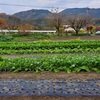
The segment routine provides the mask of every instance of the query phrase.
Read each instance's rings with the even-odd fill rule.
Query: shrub
[[[26,36],[30,34],[31,33],[27,30],[31,30],[34,29],[32,25],[28,24],[24,24],[20,25],[18,29],[20,34],[18,35],[25,36]]]
[[[10,36],[6,36],[2,35],[0,37],[0,41],[4,41],[5,42],[13,40],[14,38]]]

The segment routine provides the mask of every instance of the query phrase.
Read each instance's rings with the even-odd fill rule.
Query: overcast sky
[[[0,0],[0,13],[3,13],[12,14],[20,11],[24,11],[32,9],[46,9],[50,10],[55,7],[55,8],[57,7],[59,8],[59,12],[60,11],[67,8],[80,8],[84,7],[95,8],[100,8],[100,0]],[[27,6],[24,6],[25,5]]]

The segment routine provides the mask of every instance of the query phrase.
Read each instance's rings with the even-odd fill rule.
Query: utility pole
[[[54,13],[58,13],[59,9],[58,7],[54,8],[55,7],[52,7],[51,12]]]
[[[89,9],[88,5],[87,8],[86,13],[89,14],[90,7]]]

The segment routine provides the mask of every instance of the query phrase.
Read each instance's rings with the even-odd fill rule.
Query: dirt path
[[[40,96],[41,97],[35,96],[24,96],[20,97],[0,97],[0,100],[100,100],[100,97],[65,97],[67,98],[63,97],[55,97],[43,96],[44,97]]]
[[[88,73],[84,72],[78,73],[70,73],[70,74],[63,72],[56,73],[50,72],[43,72],[39,73],[27,72],[21,72],[17,73],[9,72],[1,72],[0,75],[0,79],[11,79],[15,78],[28,79],[56,79],[54,78],[58,79],[56,78],[60,79],[58,78],[72,79],[100,79],[100,74],[98,73],[99,74],[95,73]]]
[[[94,36],[62,36],[53,38],[50,40],[74,40],[72,39],[81,40],[100,40],[100,35],[96,35]]]

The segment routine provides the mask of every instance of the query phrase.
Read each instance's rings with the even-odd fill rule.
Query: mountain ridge
[[[32,10],[23,11],[15,13],[14,15],[20,18],[27,19],[32,19],[32,18],[36,19],[43,18],[49,15],[47,14],[50,14],[50,11],[49,10],[41,9],[37,10],[39,9],[30,9]]]
[[[95,18],[100,18],[100,8],[68,8],[70,9],[66,9],[62,11],[63,13],[68,14],[78,14],[82,13],[85,14],[89,14]]]
[[[49,10],[43,9],[30,9],[32,10],[23,11],[15,13],[14,15],[21,18],[26,19],[30,19],[34,18],[35,19],[44,18],[48,16],[51,12]],[[79,14],[81,13],[88,14],[86,13],[90,14],[95,18],[100,18],[100,8],[69,8],[65,9],[62,11],[58,13],[72,14]]]

